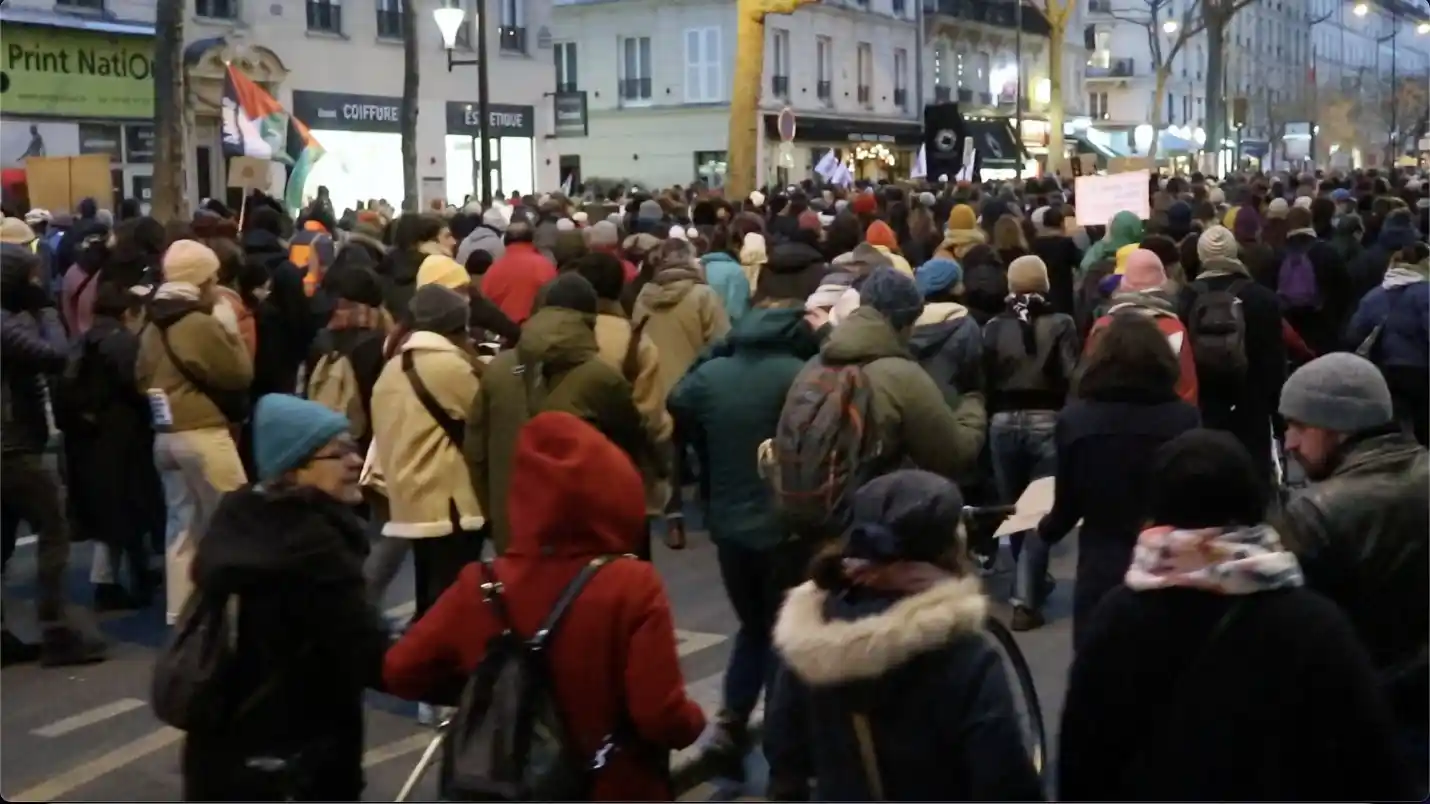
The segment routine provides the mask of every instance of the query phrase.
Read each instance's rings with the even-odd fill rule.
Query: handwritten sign
[[[1151,215],[1148,190],[1150,174],[1146,169],[1131,172],[1105,176],[1084,176],[1076,178],[1075,189],[1075,212],[1078,223],[1084,226],[1106,226],[1117,213],[1125,210],[1133,212],[1145,221]]]
[[[269,161],[262,159],[245,156],[235,156],[230,160],[228,175],[228,186],[232,188],[250,189],[255,188],[265,189],[269,182]]]

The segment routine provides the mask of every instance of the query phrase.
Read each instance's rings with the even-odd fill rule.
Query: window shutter
[[[702,65],[701,52],[701,31],[697,29],[688,29],[685,34],[685,54],[686,65],[685,82],[685,94],[687,102],[698,102],[704,100],[701,83],[701,69]]]
[[[705,28],[703,48],[705,77],[704,100],[709,101],[720,101],[723,95],[722,90],[720,29],[717,27]]]
[[[652,76],[651,41],[649,37],[642,37],[638,40],[639,50],[639,57],[638,78],[642,79],[640,97],[647,99],[651,98],[650,87],[650,80]]]
[[[578,72],[576,52],[577,46],[575,42],[566,43],[565,67],[566,73],[566,83],[574,89],[578,86]]]

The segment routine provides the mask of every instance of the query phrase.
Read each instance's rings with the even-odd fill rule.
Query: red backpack
[[[1167,338],[1178,358],[1180,368],[1179,377],[1175,389],[1181,399],[1193,405],[1198,405],[1198,383],[1196,365],[1192,347],[1185,327],[1177,315],[1134,303],[1119,303],[1110,308],[1106,314],[1096,320],[1086,340],[1084,355],[1090,354],[1100,332],[1108,326],[1115,315],[1140,315],[1152,317],[1158,328]]]

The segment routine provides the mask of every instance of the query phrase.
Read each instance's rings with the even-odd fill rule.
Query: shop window
[[[237,0],[195,0],[195,12],[197,17],[215,19],[237,19]]]
[[[697,181],[704,182],[710,189],[723,187],[728,165],[728,156],[726,151],[701,151],[694,154],[695,177]]]
[[[341,6],[338,0],[307,0],[306,4],[307,26],[308,30],[338,34],[342,33],[341,14]]]
[[[377,23],[377,34],[379,38],[401,39],[403,35],[403,12],[404,0],[378,0],[376,13]]]

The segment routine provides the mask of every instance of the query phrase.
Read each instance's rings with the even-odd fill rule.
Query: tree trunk
[[[728,139],[727,172],[725,179],[725,197],[738,205],[755,188],[757,171],[759,101],[763,72],[764,50],[764,12],[751,0],[740,0],[737,5],[737,36],[735,69],[731,98]]]
[[[1230,99],[1223,87],[1225,66],[1225,33],[1227,18],[1210,4],[1204,3],[1205,34],[1207,42],[1207,65],[1205,89],[1206,105],[1206,142],[1212,146],[1213,157],[1209,172],[1220,173],[1220,155],[1223,149],[1223,141],[1226,137],[1226,107]]]
[[[401,106],[401,153],[403,169],[404,195],[402,207],[404,212],[414,212],[420,209],[420,189],[417,171],[417,130],[419,85],[417,16],[416,11],[416,0],[403,0],[402,19],[404,76]]]
[[[182,57],[184,0],[157,0],[155,27],[154,110],[156,145],[153,169],[151,215],[161,222],[184,219],[189,215],[185,178],[184,113],[186,86]],[[109,199],[96,199],[104,208],[110,205]]]
[[[1157,68],[1155,81],[1153,110],[1150,123],[1153,133],[1146,157],[1150,168],[1154,165],[1160,141],[1160,135],[1163,125],[1162,114],[1164,93],[1171,68],[1170,62]]]
[[[1062,64],[1067,22],[1067,14],[1049,13],[1050,22],[1054,23],[1049,36],[1048,57],[1050,89],[1049,94],[1049,137],[1047,173],[1056,176],[1064,159],[1064,132],[1065,108],[1064,104]]]

